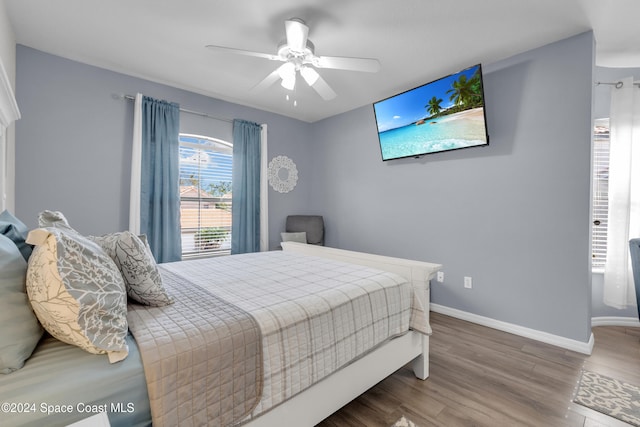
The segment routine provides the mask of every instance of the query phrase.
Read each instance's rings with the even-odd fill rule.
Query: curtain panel
[[[260,251],[260,211],[261,175],[261,126],[256,123],[235,119],[233,123],[233,161],[232,184],[232,220],[231,253],[236,254]]]
[[[155,99],[137,94],[136,99],[136,110],[134,116],[134,140],[132,154],[132,182],[130,220],[130,230],[138,234],[146,234],[148,243],[157,262],[169,262],[181,260],[180,202],[179,191],[179,119],[180,113],[178,104]]]
[[[140,227],[140,195],[141,173],[142,131],[142,103],[143,95],[137,92],[134,102],[134,112],[133,133],[132,150],[131,173],[130,201],[129,220],[129,231],[137,235],[141,234]]]
[[[640,237],[640,89],[633,84],[633,77],[622,79],[623,86],[612,90],[610,116],[610,142],[608,208],[607,253],[604,276],[604,304],[620,309],[636,304],[635,292],[629,247],[630,239]]]
[[[268,206],[268,190],[269,186],[268,181],[268,153],[267,146],[268,126],[266,123],[261,125],[261,162],[260,185],[261,189],[260,194],[260,251],[269,251],[269,229]]]

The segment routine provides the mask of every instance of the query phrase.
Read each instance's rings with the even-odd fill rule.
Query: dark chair
[[[635,288],[637,305],[638,309],[638,316],[640,321],[640,238],[634,238],[629,241],[631,259]]]
[[[307,244],[324,245],[324,224],[323,217],[318,215],[292,215],[287,216],[285,228],[286,232],[306,232]]]

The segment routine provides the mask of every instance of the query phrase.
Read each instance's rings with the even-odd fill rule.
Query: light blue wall
[[[445,283],[432,283],[432,299],[434,303],[583,342],[590,338],[591,287],[589,230],[590,226],[590,171],[594,44],[592,32],[580,35],[491,64],[483,64],[490,146],[389,162],[381,162],[372,107],[367,106],[314,124],[312,192],[315,210],[326,217],[328,245],[444,264]],[[473,277],[473,290],[463,289],[463,276]]]
[[[270,189],[270,245],[273,249],[279,245],[279,233],[283,231],[286,214],[306,211],[309,203],[310,180],[307,174],[311,160],[307,154],[309,124],[282,116],[226,102],[68,60],[19,45],[17,49],[17,71],[16,94],[23,118],[17,124],[16,195],[16,214],[31,226],[35,226],[38,213],[46,208],[63,211],[73,226],[83,233],[98,234],[128,229],[128,221],[133,102],[113,98],[112,94],[134,94],[138,92],[157,98],[178,102],[182,107],[223,118],[239,118],[268,124],[269,158],[285,153],[297,163],[299,170],[299,185],[290,193],[283,195]],[[181,132],[207,133],[211,136],[229,139],[231,133],[231,123],[181,113]]]
[[[381,162],[372,110],[369,105],[313,124],[309,124],[92,67],[19,46],[17,53],[17,97],[24,115],[17,129],[17,215],[34,225],[36,213],[45,208],[62,210],[81,232],[98,234],[127,228],[132,103],[112,99],[111,94],[141,92],[154,97],[176,101],[189,108],[222,117],[239,117],[269,125],[269,158],[283,153],[298,163],[299,181],[295,191],[283,195],[269,190],[271,248],[276,246],[287,213],[319,213],[325,216],[328,245],[445,264],[445,284],[432,284],[433,303],[585,342],[590,336],[591,280],[589,260],[590,142],[594,43],[592,33],[587,33],[492,64],[484,64],[490,146],[390,162]],[[473,290],[463,289],[463,276],[473,276]],[[211,125],[225,133],[224,123]]]

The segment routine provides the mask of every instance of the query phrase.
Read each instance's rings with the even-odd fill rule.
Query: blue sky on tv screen
[[[450,94],[445,93],[452,87],[452,83],[464,74],[469,80],[480,66],[478,65],[459,72],[392,97],[378,102],[374,104],[378,132],[382,132],[407,125],[429,116],[426,106],[430,98],[435,97],[444,100],[440,105],[444,109],[449,108],[453,103],[450,99]]]

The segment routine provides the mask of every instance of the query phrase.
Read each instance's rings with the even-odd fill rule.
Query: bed
[[[105,411],[112,426],[159,425],[243,425],[252,427],[290,425],[313,426],[408,362],[412,362],[416,378],[425,379],[429,376],[429,282],[442,265],[284,241],[281,251],[163,264],[158,266],[168,291],[176,300],[171,309],[130,304],[127,317],[132,334],[127,335],[128,355],[125,360],[110,364],[106,357],[94,355],[45,335],[22,369],[0,376],[0,424],[6,426],[65,425]],[[209,338],[191,329],[205,317],[193,308],[193,314],[177,320],[168,315],[170,310],[178,311],[185,300],[199,309],[217,314],[226,312],[225,303],[249,314],[239,332],[226,337],[215,331],[224,344],[218,348],[231,349],[242,336],[241,350],[224,351],[233,355],[233,362],[209,348],[205,356],[183,352],[183,341],[202,347],[209,345]],[[210,370],[212,363],[228,381],[212,385],[212,379],[204,380],[200,368]],[[335,292],[331,285],[343,279],[351,284]],[[261,335],[252,341],[251,322],[255,322]],[[370,312],[371,324],[363,321],[361,312]],[[278,315],[271,311],[271,306],[282,306]],[[337,341],[330,348],[328,335]],[[166,362],[175,349],[174,362]],[[381,308],[373,305],[376,300],[382,301]],[[225,323],[224,330],[236,328]]]

